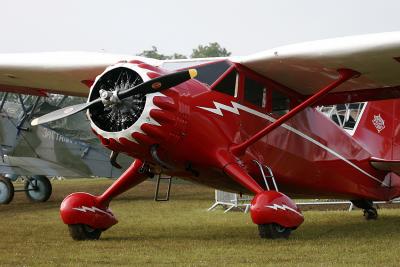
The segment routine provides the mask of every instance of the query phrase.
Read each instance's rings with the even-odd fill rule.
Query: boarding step
[[[259,161],[255,160],[252,161],[255,163],[256,163],[260,170],[260,172],[262,176],[267,190],[274,190],[278,192],[279,192],[277,185],[275,181],[275,178],[271,168],[270,167],[266,165],[262,165]],[[273,189],[270,188],[268,181],[269,178],[272,181]],[[267,171],[267,174],[269,175],[266,175],[265,171]]]
[[[172,178],[174,177],[170,176],[162,176],[160,173],[157,178],[156,188],[155,193],[154,200],[157,201],[168,201],[170,197],[170,193]],[[160,197],[160,184],[161,180],[167,180],[167,188],[166,193],[164,198]]]

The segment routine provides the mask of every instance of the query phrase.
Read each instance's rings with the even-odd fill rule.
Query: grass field
[[[213,202],[214,190],[195,185],[182,184],[172,186],[172,201],[159,203],[152,201],[154,186],[153,182],[146,182],[126,193],[112,202],[111,207],[120,222],[102,234],[101,240],[78,242],[71,240],[66,226],[61,222],[58,212],[59,205],[65,195],[75,191],[86,191],[92,193],[101,193],[112,181],[99,179],[91,180],[75,180],[57,181],[53,183],[54,194],[47,203],[33,204],[28,202],[23,194],[18,194],[11,204],[0,207],[0,266],[91,266],[96,265],[119,266],[159,265],[182,266],[282,266],[301,265],[314,266],[349,265],[400,266],[400,255],[397,251],[400,244],[400,209],[380,209],[380,218],[376,221],[364,221],[360,209],[352,212],[342,211],[304,211],[306,221],[299,229],[293,232],[289,240],[259,240],[256,226],[252,224],[249,215],[239,212],[232,212],[225,214],[221,210],[205,212]]]

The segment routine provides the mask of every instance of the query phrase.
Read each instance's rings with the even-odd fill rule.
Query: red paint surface
[[[94,196],[87,193],[75,193],[67,196],[61,204],[60,213],[62,219],[65,224],[85,224],[95,229],[107,229],[118,222],[112,212],[108,207],[109,203],[113,198],[140,183],[147,178],[140,170],[143,165],[143,162],[139,160],[135,160],[131,166],[100,196]]]
[[[256,133],[246,141],[240,144],[234,145],[230,148],[231,152],[236,156],[243,155],[245,151],[248,147],[256,142],[261,138],[270,132],[275,129],[307,107],[311,106],[313,104],[324,96],[329,92],[337,87],[346,81],[354,77],[359,75],[359,73],[355,71],[348,69],[341,69],[337,71],[340,75],[338,79],[332,83],[321,89],[312,96],[295,107],[289,112],[278,119],[273,123],[269,125],[262,130]]]
[[[254,210],[257,206],[261,211],[254,211],[255,221],[267,222],[272,215],[258,206],[267,203],[293,205],[288,197],[284,195],[264,194],[265,186],[260,171],[252,161],[256,160],[272,168],[279,188],[284,193],[292,197],[360,199],[387,200],[400,195],[400,183],[398,176],[374,169],[369,162],[371,157],[399,159],[400,145],[399,123],[393,114],[399,114],[400,106],[396,100],[370,105],[357,129],[354,138],[340,128],[336,124],[313,108],[302,106],[296,115],[285,119],[284,125],[276,125],[275,129],[257,137],[257,142],[250,144],[244,154],[239,153],[235,156],[229,148],[233,145],[245,142],[267,127],[272,124],[268,118],[275,117],[268,113],[269,102],[265,109],[250,107],[243,99],[243,83],[239,83],[239,90],[237,98],[215,91],[195,80],[191,80],[162,92],[166,96],[158,96],[153,99],[153,104],[159,108],[150,111],[150,116],[162,126],[145,123],[141,125],[142,132],[134,132],[130,134],[137,142],[128,139],[122,136],[111,139],[99,138],[104,145],[111,150],[124,153],[138,159],[102,196],[96,198],[98,205],[107,207],[110,200],[143,180],[146,176],[137,174],[142,162],[148,163],[151,168],[159,169],[158,163],[150,156],[150,146],[158,145],[158,156],[172,168],[162,170],[167,174],[174,175],[223,190],[257,195],[253,202]],[[255,77],[274,90],[287,92],[294,104],[300,99],[295,95],[288,93],[290,89],[284,87],[237,65],[239,81],[243,81],[244,76]],[[369,115],[379,111],[385,117],[386,129],[379,135],[373,134]],[[292,218],[284,211],[277,211],[282,218],[281,224],[293,227],[301,223],[299,218]],[[228,107],[220,115],[200,108],[216,109],[215,102]],[[162,74],[167,72],[152,66],[141,64],[139,66],[155,73]],[[352,76],[349,74],[335,83],[327,86],[328,90]],[[383,180],[392,187],[382,186]]]
[[[263,181],[259,171],[251,161],[256,160],[271,167],[281,190],[293,196],[312,197],[333,197],[349,199],[363,198],[374,199],[389,199],[396,190],[381,186],[379,181],[383,181],[386,173],[374,169],[369,163],[370,156],[374,156],[367,147],[351,137],[329,119],[312,108],[307,108],[288,120],[286,124],[333,151],[352,163],[354,166],[301,136],[282,127],[278,127],[249,148],[244,155],[236,157],[228,150],[231,145],[243,142],[270,124],[268,120],[242,110],[237,114],[222,109],[223,117],[198,107],[215,108],[214,101],[232,108],[232,102],[241,104],[242,100],[211,90],[195,80],[192,80],[163,92],[167,97],[154,97],[154,103],[159,109],[150,111],[151,116],[162,126],[145,124],[141,127],[144,133],[131,133],[138,143],[121,138],[118,142],[123,146],[106,145],[111,149],[122,152],[150,163],[156,165],[149,152],[151,146],[158,143],[160,159],[176,168],[165,172],[178,173],[186,178],[220,189],[246,193],[256,193],[259,189],[250,181],[245,183],[241,176],[224,171],[224,167],[231,163],[239,163],[243,170],[263,188]],[[186,169],[188,165],[199,173],[198,177]],[[373,176],[376,180],[370,178],[365,173]],[[100,138],[103,143],[108,143]]]
[[[80,82],[84,84],[89,88],[94,84],[94,80],[83,80]]]
[[[132,164],[113,184],[101,195],[97,198],[99,205],[107,205],[115,197],[119,195],[138,184],[142,182],[147,178],[144,174],[140,173],[140,169],[143,165],[143,162],[140,160],[135,160]]]
[[[255,224],[271,224],[273,223],[278,224],[287,228],[296,228],[302,224],[304,220],[304,218],[295,203],[287,196],[279,192],[273,191],[265,191],[258,194],[253,198],[250,209],[251,218]]]
[[[118,222],[111,210],[104,206],[98,203],[97,197],[86,193],[73,193],[64,199],[61,205],[60,211],[60,215],[64,223],[69,225],[72,224],[83,224],[88,225],[94,229],[107,229]],[[100,209],[96,211],[94,208]]]

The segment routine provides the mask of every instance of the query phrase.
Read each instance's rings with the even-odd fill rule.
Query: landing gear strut
[[[109,208],[109,204],[112,199],[145,180],[150,174],[148,170],[148,166],[141,161],[137,159],[102,195],[96,196],[86,193],[74,193],[66,197],[63,201],[61,205],[60,211],[63,222],[68,225],[71,237],[75,240],[94,240],[99,239],[101,233],[109,228],[118,222],[115,216]]]
[[[268,167],[269,176],[265,176],[264,167],[260,163],[256,162],[264,179],[266,188],[268,190],[264,190],[238,163],[233,163],[225,165],[224,171],[233,179],[241,184],[255,194],[250,207],[250,213],[253,223],[258,224],[259,234],[261,238],[269,238],[273,239],[280,238],[288,238],[291,233],[291,231],[301,225],[304,220],[304,218],[297,206],[289,197],[278,191],[273,173],[269,167]],[[268,185],[267,178],[272,179],[275,191]]]
[[[357,208],[363,209],[364,216],[366,220],[375,220],[378,218],[378,214],[377,210],[373,205],[373,201],[367,200],[351,200],[354,206],[359,207]]]

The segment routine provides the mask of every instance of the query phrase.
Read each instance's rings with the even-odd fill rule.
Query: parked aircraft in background
[[[84,102],[87,98],[52,94],[44,96],[29,95],[7,92],[1,92],[0,97],[0,159],[0,204],[8,204],[13,198],[15,192],[24,191],[29,199],[36,202],[47,201],[53,191],[48,177],[60,176],[69,177],[87,177],[91,176],[112,177],[118,177],[122,171],[112,166],[109,161],[109,153],[101,145],[92,133],[88,123],[81,123],[87,118],[82,114],[39,127],[30,127],[30,119],[34,116],[39,116],[64,106]],[[25,180],[24,188],[15,190],[11,181],[23,176]],[[131,161],[127,156],[122,160],[123,166],[127,167]]]
[[[61,216],[74,239],[98,239],[101,233],[118,222],[109,208],[110,200],[154,174],[161,173],[177,176],[224,190],[255,195],[250,208],[252,220],[259,228],[260,236],[272,238],[286,237],[304,221],[303,215],[290,197],[331,198],[349,199],[364,211],[366,219],[376,219],[378,214],[371,200],[388,200],[400,196],[398,121],[399,100],[390,100],[358,104],[357,109],[350,105],[348,112],[339,112],[340,106],[330,107],[337,110],[339,126],[320,111],[330,114],[328,105],[396,98],[400,96],[400,32],[341,38],[281,47],[250,56],[217,60],[178,71],[167,71],[177,61],[157,61],[134,57],[121,57],[108,67],[96,61],[113,55],[79,54],[17,54],[0,56],[0,83],[20,88],[29,87],[32,92],[40,90],[65,94],[89,93],[88,102],[64,108],[33,120],[31,125],[42,125],[86,110],[92,129],[103,145],[115,153],[125,153],[136,160],[100,197],[85,193],[73,193],[61,203]],[[343,128],[350,124],[354,127],[348,131]],[[90,93],[85,85],[91,85]]]

